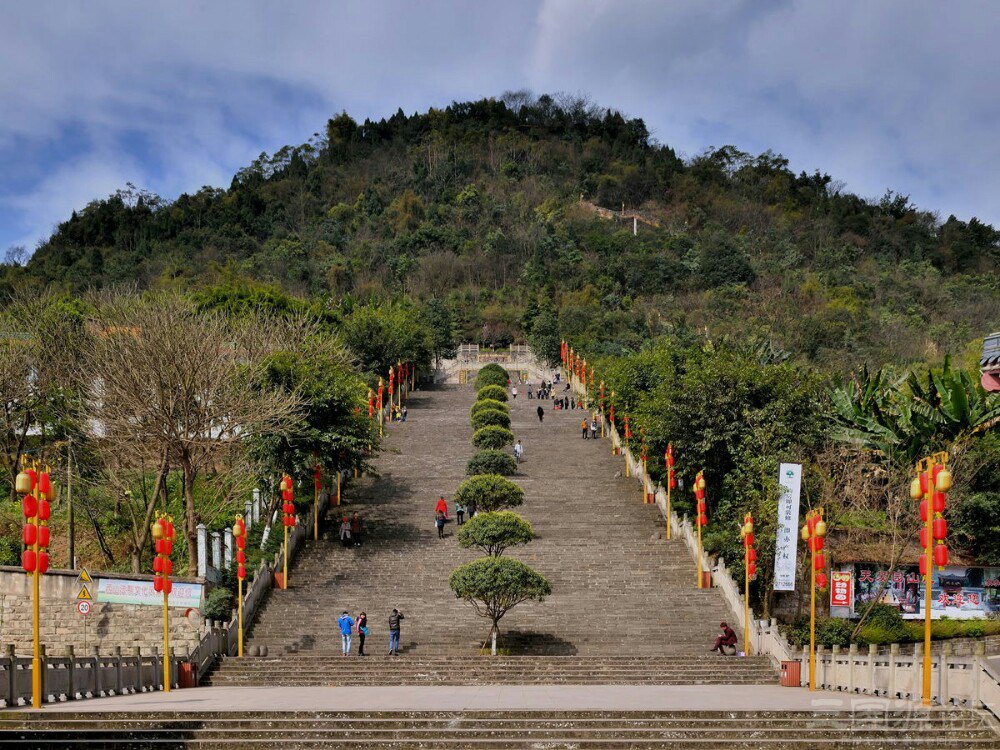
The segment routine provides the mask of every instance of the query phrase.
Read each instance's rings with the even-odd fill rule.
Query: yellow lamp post
[[[379,430],[379,437],[382,438],[384,433],[383,404],[384,380],[380,376],[378,384],[378,408]]]
[[[697,571],[697,586],[699,589],[704,588],[702,561],[702,529],[707,523],[706,483],[703,475],[703,471],[699,471],[696,476],[694,484],[694,492],[697,504],[696,507],[697,514],[696,518],[697,532],[697,559],[696,563]]]
[[[806,521],[801,530],[801,538],[808,543],[810,554],[810,644],[809,667],[809,689],[813,692],[816,688],[815,636],[816,618],[816,592],[825,590],[827,586],[827,575],[825,571],[825,557],[823,553],[827,531],[823,507],[808,511],[806,515]]]
[[[674,458],[672,444],[668,443],[667,449],[665,453],[665,463],[667,470],[667,487],[666,510],[666,540],[672,539],[671,522],[671,492],[676,486],[676,480],[674,472]]]
[[[236,556],[238,588],[238,651],[237,656],[242,658],[243,654],[244,633],[243,622],[243,586],[246,575],[245,562],[246,529],[243,516],[237,512],[232,529],[232,533],[237,551]]]
[[[602,438],[606,437],[606,416],[605,393],[605,384],[602,378],[600,382],[600,402],[599,407],[601,427],[601,436]]]
[[[280,483],[280,488],[283,504],[283,516],[284,538],[283,552],[284,558],[282,588],[287,590],[288,586],[289,571],[288,560],[288,537],[289,529],[295,525],[295,514],[293,482],[288,473],[284,474]]]
[[[625,464],[625,476],[630,478],[631,474],[629,463],[629,451],[628,453],[629,442],[632,436],[628,414],[626,413],[624,417],[624,448],[623,452]]]
[[[314,465],[314,515],[314,541],[318,541],[318,533],[319,505],[319,497],[322,484],[321,470],[319,464]]]
[[[936,565],[940,569],[948,562],[948,552],[944,541],[947,533],[947,525],[943,515],[946,505],[947,492],[952,488],[952,476],[947,467],[949,456],[947,452],[938,452],[920,460],[915,467],[917,474],[911,484],[911,498],[920,500],[920,513],[923,527],[920,533],[920,542],[922,550],[920,561],[920,573],[924,576],[925,588],[924,617],[924,648],[922,670],[922,703],[926,706],[931,705],[932,691],[931,618],[933,574],[931,565]]]
[[[36,461],[29,468],[26,457],[20,457],[21,469],[15,479],[15,492],[23,496],[21,502],[24,525],[22,532],[23,549],[21,558],[23,570],[32,577],[32,622],[33,644],[32,673],[32,706],[37,709],[42,707],[42,675],[40,625],[40,577],[47,572],[49,558],[47,550],[50,538],[48,523],[50,515],[51,486],[48,467],[43,471]]]
[[[744,549],[744,567],[745,571],[744,590],[744,635],[745,651],[748,656],[752,654],[752,647],[750,633],[749,591],[750,581],[756,574],[756,551],[754,547],[754,524],[752,514],[748,512],[744,518],[744,523],[740,530],[741,538]]]
[[[610,426],[609,424],[610,429],[615,430],[615,392],[613,389],[610,394],[609,418]],[[614,439],[611,440],[611,452],[614,456],[616,448],[615,449]]]
[[[171,558],[174,529],[172,516],[157,511],[156,519],[151,526],[151,536],[154,541],[155,556],[153,561],[154,581],[154,591],[162,594],[163,680],[163,692],[171,692],[169,630],[169,596],[172,590],[172,565]]]

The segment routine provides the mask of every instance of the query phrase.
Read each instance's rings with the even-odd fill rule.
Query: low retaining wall
[[[153,654],[153,649],[162,645],[162,608],[157,606],[92,601],[90,615],[81,615],[77,610],[77,595],[80,591],[79,571],[49,570],[40,580],[40,635],[50,654],[64,654],[69,646],[81,654],[90,654],[95,646],[100,654],[112,654],[117,647],[130,655],[136,647],[144,654]],[[30,656],[33,648],[32,578],[18,568],[0,566],[0,638],[5,645],[12,644],[16,653]],[[171,642],[180,650],[192,650],[202,638],[203,622],[197,610],[188,612],[176,607],[171,609]],[[103,573],[92,573],[95,582],[87,586],[93,597],[97,595],[96,579],[105,578],[136,580],[152,580],[152,576]],[[175,578],[177,582],[203,584],[202,580]]]

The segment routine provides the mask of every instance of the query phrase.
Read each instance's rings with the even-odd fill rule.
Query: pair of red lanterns
[[[752,514],[748,512],[744,518],[744,523],[741,529],[741,537],[744,548],[746,570],[749,577],[754,578],[757,571],[757,555],[754,545],[755,540],[754,531],[754,523]]]
[[[51,512],[50,503],[52,495],[51,482],[48,470],[39,472],[37,468],[25,468],[16,476],[15,485],[17,493],[23,495],[21,503],[24,520],[22,539],[25,548],[22,552],[22,567],[26,573],[34,573],[45,574],[49,566],[49,558],[47,550],[50,542],[50,530],[48,524]]]
[[[285,474],[279,484],[283,503],[282,507],[283,511],[283,525],[287,527],[295,527],[296,521],[294,499],[293,481],[289,475]]]
[[[246,570],[245,566],[246,560],[245,552],[246,540],[246,529],[244,519],[241,514],[237,514],[232,529],[232,535],[234,539],[236,548],[237,576],[238,580],[243,581],[246,577]]]
[[[707,526],[708,521],[707,517],[706,486],[706,482],[703,475],[703,471],[699,471],[695,479],[694,488],[694,492],[697,503],[696,509],[697,511],[697,526],[702,527]]]
[[[153,580],[154,591],[168,595],[172,592],[172,582],[170,577],[172,573],[172,562],[170,558],[175,533],[172,516],[164,514],[158,512],[156,520],[151,526],[151,535],[154,541],[155,555],[153,561],[154,582]]]
[[[824,513],[822,508],[807,512],[806,521],[801,530],[801,538],[806,541],[812,554],[812,566],[815,577],[816,586],[821,590],[825,590],[828,585],[828,577],[825,570],[826,566],[825,557],[823,550],[825,546],[825,538],[827,534],[827,525],[824,519]]]
[[[926,575],[928,571],[928,559],[933,560],[933,564],[940,569],[948,564],[948,551],[945,541],[947,534],[947,522],[943,515],[947,502],[947,492],[951,489],[953,481],[951,473],[947,468],[945,456],[943,461],[936,462],[928,469],[918,469],[918,475],[911,482],[910,494],[912,499],[921,499],[919,508],[922,525],[919,536],[922,552],[919,562],[920,575]]]

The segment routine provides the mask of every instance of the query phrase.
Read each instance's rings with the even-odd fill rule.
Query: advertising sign
[[[830,607],[850,607],[852,603],[852,582],[853,576],[851,571],[831,571],[830,590]]]
[[[155,592],[152,580],[140,580],[99,578],[98,583],[96,601],[102,602],[156,606],[162,606],[163,594]],[[203,586],[200,584],[182,583],[174,581],[168,600],[168,606],[199,609],[201,605]]]
[[[779,482],[781,492],[778,503],[778,517],[774,572],[774,591],[794,591],[795,580],[801,482],[801,465],[781,463],[779,469]]]
[[[991,613],[1000,612],[1000,568],[948,566],[940,570],[932,569],[932,619],[946,616],[953,619],[969,619],[986,617]],[[850,614],[856,617],[868,602],[875,600],[898,608],[905,619],[919,619],[923,617],[923,604],[925,593],[925,583],[916,566],[899,566],[891,575],[885,567],[874,564],[859,563],[854,566],[854,603]]]

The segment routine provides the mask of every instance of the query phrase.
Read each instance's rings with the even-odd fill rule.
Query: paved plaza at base
[[[737,711],[880,710],[919,708],[917,704],[907,701],[776,686],[772,685],[725,686],[714,685],[666,686],[595,685],[486,685],[482,686],[411,686],[249,687],[212,687],[120,696],[50,705],[40,712],[70,711],[74,712],[221,711],[312,711],[368,711],[559,710],[698,711],[731,710]]]

